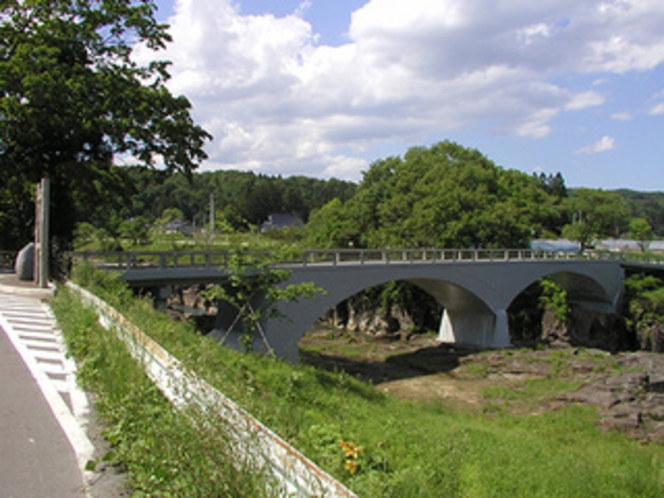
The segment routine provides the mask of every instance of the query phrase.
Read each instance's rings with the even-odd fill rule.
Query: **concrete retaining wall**
[[[209,412],[214,410],[228,425],[230,434],[238,448],[245,455],[259,468],[265,469],[278,484],[283,496],[300,497],[356,498],[355,494],[342,485],[265,426],[237,405],[230,399],[188,370],[173,356],[109,305],[89,292],[72,283],[68,283],[68,287],[75,291],[85,302],[94,307],[102,324],[106,329],[115,331],[120,339],[125,343],[133,357],[142,362],[148,375],[170,401],[179,407],[192,403]]]

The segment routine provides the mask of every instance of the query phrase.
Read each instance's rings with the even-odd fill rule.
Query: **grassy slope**
[[[189,497],[235,497],[240,498],[269,496],[264,478],[255,470],[239,464],[240,460],[230,452],[224,428],[200,413],[176,411],[146,376],[141,365],[135,362],[118,339],[100,326],[94,311],[82,307],[80,301],[71,293],[64,289],[59,292],[52,306],[63,331],[69,352],[76,358],[78,367],[77,381],[93,394],[97,412],[107,426],[104,435],[114,448],[100,458],[106,463],[119,466],[126,472],[128,485],[132,496]],[[89,471],[95,469],[101,462],[88,462]]]
[[[402,402],[377,393],[372,386],[360,382],[341,372],[331,373],[301,365],[296,367],[277,361],[251,355],[241,355],[225,349],[198,335],[185,324],[173,322],[152,310],[149,304],[137,300],[104,277],[87,274],[83,283],[120,310],[174,354],[329,471],[344,481],[361,496],[427,497],[540,496],[554,497],[621,496],[664,496],[664,447],[652,445],[642,445],[617,434],[602,433],[595,426],[596,415],[592,410],[573,407],[538,415],[514,415],[500,409],[485,413],[472,413],[455,410],[442,404],[423,404]],[[355,458],[348,458],[340,445],[340,440],[362,447]]]

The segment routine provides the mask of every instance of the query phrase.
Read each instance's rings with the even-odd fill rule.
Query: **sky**
[[[281,176],[300,175],[358,181],[373,162],[392,156],[401,156],[410,148],[450,140],[482,152],[501,167],[530,173],[562,174],[570,187],[664,191],[664,1],[658,0],[158,0],[158,18],[169,24],[173,42],[155,55],[143,47],[135,49],[138,59],[155,58],[172,61],[169,89],[190,99],[194,120],[214,136],[200,170],[236,169]]]

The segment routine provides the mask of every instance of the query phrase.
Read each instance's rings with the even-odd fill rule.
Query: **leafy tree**
[[[0,18],[0,182],[4,194],[11,194],[11,203],[30,204],[30,188],[43,177],[50,176],[52,187],[52,232],[66,241],[70,238],[75,222],[92,213],[108,210],[113,200],[120,201],[127,190],[127,175],[112,162],[117,155],[147,167],[162,162],[166,170],[191,173],[206,156],[201,147],[210,136],[191,120],[189,100],[174,96],[164,86],[168,78],[167,61],[154,61],[141,66],[132,55],[133,47],[140,45],[152,50],[162,49],[170,39],[165,26],[154,19],[156,4],[148,0],[7,0],[2,3]],[[23,220],[16,220],[22,225],[12,227],[10,238],[0,241],[8,245],[20,245],[31,233]],[[12,220],[2,219],[3,225],[12,225]]]
[[[252,351],[254,346],[254,333],[261,336],[268,351],[272,350],[262,330],[262,325],[265,320],[283,318],[278,312],[277,305],[280,301],[296,302],[303,297],[312,297],[324,291],[311,282],[283,285],[290,275],[290,271],[276,266],[286,255],[258,253],[252,253],[244,251],[236,251],[230,255],[225,269],[229,272],[228,282],[223,285],[216,285],[201,293],[207,299],[217,299],[230,305],[237,312],[237,321],[231,325],[231,332],[238,321],[241,326],[241,344],[246,352]]]
[[[149,232],[148,225],[145,219],[141,217],[137,217],[123,221],[120,226],[120,232],[123,237],[129,239],[134,246],[143,245],[147,244],[149,239]]]
[[[359,239],[359,234],[357,225],[348,216],[340,199],[336,198],[319,209],[313,212],[305,228],[306,234],[306,242],[309,246],[323,248],[336,248],[351,247],[355,245]]]
[[[548,278],[544,278],[540,280],[540,284],[542,291],[540,298],[540,307],[544,309],[550,309],[553,313],[556,319],[562,322],[566,322],[569,316],[570,308],[567,293],[562,287],[554,281]]]
[[[325,235],[331,236],[330,243],[341,246],[351,244],[366,247],[523,247],[553,211],[547,194],[536,179],[519,171],[501,169],[478,151],[466,148],[451,142],[442,142],[429,148],[418,147],[410,149],[403,158],[393,157],[375,162],[366,173],[354,196],[343,205],[328,206],[326,213],[317,213],[310,222],[315,222],[317,235],[313,239],[321,241]]]
[[[632,218],[629,223],[629,237],[636,241],[642,252],[645,252],[648,248],[653,236],[653,231],[648,221],[643,218]]]
[[[617,236],[626,228],[630,211],[628,203],[618,194],[597,189],[581,188],[572,191],[567,201],[567,209],[572,215],[572,222],[563,227],[563,237],[579,242],[582,250],[593,241],[600,238]]]

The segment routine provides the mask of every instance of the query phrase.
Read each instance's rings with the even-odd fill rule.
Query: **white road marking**
[[[0,292],[0,324],[37,383],[52,411],[67,437],[76,454],[79,466],[84,475],[87,462],[93,458],[94,448],[83,428],[87,427],[89,410],[87,396],[77,387],[74,362],[66,356],[66,350],[59,326],[49,307],[37,298]]]

